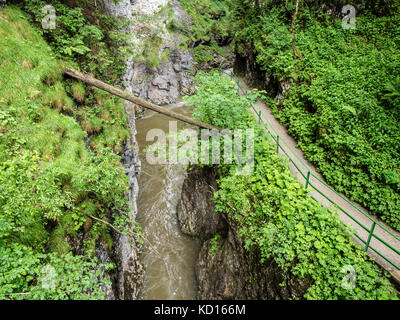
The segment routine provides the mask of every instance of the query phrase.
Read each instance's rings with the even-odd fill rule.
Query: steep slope
[[[190,27],[190,19],[180,6],[179,2],[175,0],[169,2],[164,0],[142,1],[132,2],[128,0],[123,0],[116,3],[106,0],[101,0],[106,11],[113,15],[127,18],[131,21],[130,32],[132,36],[130,42],[134,55],[127,60],[127,73],[124,78],[127,89],[135,95],[158,104],[165,104],[174,102],[181,94],[192,90],[191,73],[193,69],[193,59],[183,40],[182,36],[171,28],[171,21],[176,21]]]
[[[334,7],[325,6],[320,11],[322,1],[301,5],[295,25],[295,46],[301,58],[295,58],[292,42],[293,36],[291,29],[294,6],[285,7],[281,1],[262,3],[257,7],[253,2],[245,3],[236,0],[232,16],[235,22],[237,60],[236,71],[246,77],[248,83],[266,91],[265,99],[276,117],[288,128],[288,132],[297,140],[307,159],[312,162],[330,185],[361,205],[396,230],[400,230],[399,160],[400,156],[399,144],[400,140],[398,99],[399,49],[399,9],[397,1],[387,1],[374,4],[361,0],[356,8],[356,24],[354,29],[342,27],[342,1],[333,1]]]
[[[120,227],[122,233],[127,226],[135,227],[134,222],[127,220],[126,214],[128,206],[127,199],[129,184],[120,156],[114,152],[120,152],[128,136],[123,105],[120,100],[96,90],[90,90],[75,82],[62,80],[60,67],[54,53],[35,29],[31,27],[25,14],[14,6],[0,11],[0,168],[0,218],[1,222],[0,235],[0,297],[7,299],[73,299],[114,297],[118,290],[112,283],[119,270],[119,251],[113,240],[119,235],[111,233],[105,224],[89,218],[85,213],[109,221]]]
[[[239,163],[225,164],[190,172],[184,186],[178,213],[180,221],[185,221],[183,231],[200,238],[203,242],[196,271],[199,283],[199,298],[208,299],[397,299],[396,291],[391,285],[385,272],[380,269],[352,239],[348,230],[335,214],[312,199],[302,185],[293,177],[285,160],[276,154],[276,149],[248,109],[249,98],[254,99],[255,95],[249,94],[247,98],[238,96],[235,85],[228,77],[214,73],[210,75],[199,75],[197,79],[199,85],[197,94],[187,100],[193,105],[195,118],[231,130],[238,128],[251,128],[255,130],[254,149],[254,169],[247,175],[237,174],[236,169],[244,165]],[[216,221],[212,227],[208,221]]]

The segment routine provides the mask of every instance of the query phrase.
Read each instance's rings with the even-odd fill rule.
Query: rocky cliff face
[[[215,213],[214,204],[212,200],[212,193],[211,188],[217,189],[216,179],[214,170],[206,167],[202,169],[194,167],[192,171],[189,171],[189,178],[185,179],[183,186],[183,190],[181,194],[181,198],[177,207],[178,220],[180,228],[185,234],[198,238],[203,241],[208,240],[217,234],[226,234],[228,230],[228,225],[224,219],[219,215]]]
[[[117,263],[117,269],[114,280],[113,288],[104,288],[106,295],[106,299],[119,299],[123,300],[136,299],[139,290],[143,279],[143,268],[140,263],[138,257],[138,249],[131,241],[127,235],[113,234],[115,245],[114,252],[108,252],[101,247],[103,246],[98,246],[97,252],[100,262],[108,262],[111,260]],[[137,210],[137,201],[139,189],[138,184],[138,174],[140,170],[139,150],[136,140],[135,110],[133,105],[126,101],[125,104],[125,109],[131,134],[123,150],[123,161],[126,172],[129,178],[129,203],[131,210],[127,213],[130,219],[136,220]],[[111,0],[102,0],[101,3],[108,14],[112,15],[121,16],[130,19],[132,13],[131,6],[131,1],[121,1],[116,4]],[[133,59],[126,59],[125,75],[121,81],[123,84],[123,89],[132,92],[131,80],[131,70],[133,66]],[[127,28],[126,32],[131,32]]]
[[[126,58],[126,71],[121,81],[123,89],[135,95],[158,104],[165,104],[173,102],[183,93],[187,92],[191,89],[192,83],[190,71],[193,67],[193,59],[190,52],[178,48],[182,37],[168,31],[167,26],[172,14],[174,19],[178,21],[183,21],[190,25],[190,19],[186,13],[180,6],[178,1],[158,0],[143,1],[121,0],[116,3],[112,0],[101,0],[97,3],[110,15],[123,17],[131,21],[130,25],[124,30],[130,37],[134,56]],[[111,259],[117,262],[116,280],[114,282],[114,291],[109,288],[104,288],[108,299],[136,299],[138,292],[143,280],[143,269],[138,259],[138,249],[132,245],[128,236],[114,235],[116,246],[115,252],[110,254],[100,248],[97,250],[100,261],[107,262]],[[132,209],[129,213],[129,218],[136,220],[137,211],[138,185],[137,175],[140,170],[140,161],[138,157],[138,146],[135,138],[136,134],[135,120],[141,110],[139,107],[126,102],[125,111],[128,116],[130,129],[132,134],[124,150],[123,157],[125,168],[129,177],[130,184],[129,201]]]
[[[193,67],[193,58],[190,52],[178,47],[183,37],[168,30],[167,26],[171,18],[190,25],[190,19],[177,0],[170,1],[166,0],[151,0],[147,1],[139,0],[135,1],[123,0],[116,4],[111,0],[102,0],[103,7],[111,14],[128,18],[132,22],[130,31],[132,44],[134,51],[134,57],[127,59],[127,72],[123,80],[127,89],[135,95],[158,104],[166,104],[174,102],[180,95],[191,90],[192,83],[190,71]]]
[[[290,81],[287,79],[282,81],[273,76],[266,74],[264,70],[262,70],[256,60],[256,57],[252,48],[248,46],[244,45],[244,50],[240,53],[236,52],[236,56],[233,69],[236,74],[241,76],[245,80],[247,84],[253,87],[268,91],[271,95],[273,97],[279,102],[282,100],[285,94],[290,88]]]
[[[177,212],[182,231],[187,234],[203,240],[196,267],[196,276],[198,283],[198,299],[292,299],[302,297],[310,285],[293,277],[287,278],[284,286],[280,285],[284,280],[282,272],[272,259],[261,264],[257,252],[250,252],[244,249],[244,244],[238,233],[238,225],[230,219],[215,212],[213,201],[213,188],[216,189],[216,174],[212,168],[195,168],[189,171],[183,186],[181,199]],[[218,234],[218,238],[213,237]]]
[[[136,299],[140,289],[143,279],[143,268],[139,261],[138,252],[138,248],[134,245],[129,237],[125,235],[115,235],[118,251],[114,253],[115,260],[118,262],[118,273],[116,287],[116,298],[128,300]],[[131,134],[124,149],[123,160],[125,169],[129,178],[129,192],[128,197],[131,210],[128,213],[128,219],[136,220],[137,212],[137,202],[139,189],[138,182],[138,175],[140,171],[139,149],[136,140],[135,110],[129,102],[125,102],[125,111],[128,117]]]
[[[113,236],[115,245],[112,253],[102,248],[105,246],[99,245],[97,248],[97,254],[99,261],[107,263],[113,260],[117,265],[113,288],[105,288],[106,295],[106,299],[111,300],[117,299],[126,300],[132,300],[136,299],[143,280],[143,268],[139,261],[138,255],[140,251],[128,236],[113,232]],[[141,165],[139,157],[139,151],[136,139],[135,110],[129,102],[125,102],[125,113],[127,114],[128,122],[131,134],[127,141],[122,154],[123,162],[126,172],[129,178],[129,190],[128,197],[130,210],[127,214],[128,218],[132,220],[136,220],[137,212],[137,202],[139,189],[138,182],[138,177]]]

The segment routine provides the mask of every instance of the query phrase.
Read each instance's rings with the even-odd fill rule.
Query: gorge
[[[399,5],[391,1],[379,1],[380,6],[357,0],[357,29],[342,28],[342,1],[143,0],[49,1],[57,16],[55,29],[45,29],[41,21],[54,11],[43,11],[44,0],[14,0],[0,10],[0,299],[206,300],[399,299],[398,284],[400,265],[399,175],[398,52]],[[211,164],[202,160],[186,164],[150,164],[146,155],[157,139],[150,131],[156,129],[165,133],[167,143],[180,135],[169,132],[173,119],[135,104],[62,72],[74,69],[170,111],[187,116],[210,127],[232,132],[242,130],[240,155]],[[201,139],[198,130],[196,144],[215,145],[230,155],[237,151],[219,137]],[[247,141],[252,140],[251,169],[238,159],[248,156]],[[180,129],[198,129],[182,121],[173,123]]]

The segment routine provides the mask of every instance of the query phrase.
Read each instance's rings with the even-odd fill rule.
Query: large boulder
[[[181,7],[179,1],[172,0],[168,6],[169,1],[165,0],[138,1],[122,0],[115,4],[112,0],[101,0],[103,7],[111,14],[127,18],[132,21],[129,32],[134,56],[127,59],[127,72],[122,81],[127,90],[139,97],[160,105],[173,103],[182,95],[191,92],[193,84],[191,71],[194,67],[194,61],[190,50],[181,49],[182,35],[170,31],[168,27],[170,13],[175,20],[190,25],[191,21],[189,16]],[[140,111],[141,107],[136,109]]]
[[[215,208],[213,200],[213,190],[217,190],[216,175],[215,169],[208,167],[200,168],[195,166],[189,172],[184,182],[180,203],[178,205],[178,218],[182,232],[203,240],[195,268],[198,287],[197,298],[202,300],[215,299],[292,299],[301,298],[310,286],[310,281],[297,279],[289,275],[285,281],[283,272],[272,259],[261,264],[258,252],[246,250],[243,241],[238,234],[238,224],[229,218],[215,212]]]
[[[203,168],[196,167],[191,168],[184,182],[180,201],[177,208],[178,219],[182,232],[188,235],[204,240],[209,239],[217,234],[227,234],[228,226],[223,217],[215,212],[214,202],[212,200],[213,193],[212,188],[217,188],[215,173],[213,169],[207,167]]]

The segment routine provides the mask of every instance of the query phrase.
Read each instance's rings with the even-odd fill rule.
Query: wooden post
[[[308,189],[310,176],[310,171],[308,171],[306,180],[305,189]]]
[[[364,251],[367,252],[369,247],[370,247],[370,244],[372,237],[376,224],[376,222],[374,221],[371,228],[367,241],[365,247]]]
[[[185,122],[202,128],[221,131],[222,129],[209,124],[204,123],[181,114],[176,113],[165,108],[152,103],[137,97],[127,92],[107,84],[88,75],[86,75],[74,69],[68,67],[64,67],[63,73],[80,80],[88,84],[96,87],[133,103],[165,115]]]
[[[279,153],[279,135],[277,135],[276,144],[276,149],[278,155]]]

